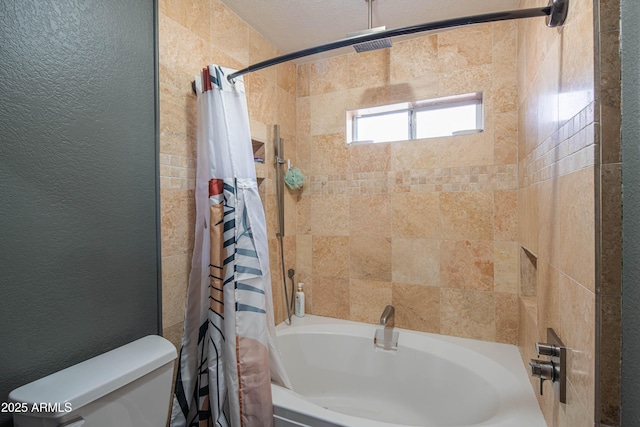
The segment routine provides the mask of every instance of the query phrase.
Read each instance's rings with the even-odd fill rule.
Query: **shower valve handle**
[[[566,365],[567,349],[563,343],[552,328],[547,328],[547,338],[546,342],[536,342],[535,347],[538,357],[544,356],[548,360],[531,359],[529,363],[530,371],[530,375],[539,379],[539,394],[543,395],[543,387],[544,381],[549,381],[558,399],[562,403],[566,403]]]
[[[560,376],[560,367],[556,365],[553,361],[545,361],[536,359],[532,359],[529,363],[531,375],[540,379],[539,384],[539,389],[540,395],[543,395],[543,384],[545,380],[549,381],[554,382],[558,380]]]
[[[536,342],[535,346],[538,357],[542,355],[545,356],[560,357],[560,348],[555,345],[546,343]]]

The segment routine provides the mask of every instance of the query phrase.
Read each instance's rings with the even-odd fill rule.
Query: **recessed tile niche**
[[[520,296],[537,296],[537,257],[533,254],[523,247],[521,247],[520,254]]]

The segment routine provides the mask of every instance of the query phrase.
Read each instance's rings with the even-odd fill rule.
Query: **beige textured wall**
[[[538,398],[549,426],[587,426],[604,420],[597,418],[596,379],[596,334],[599,318],[596,291],[601,281],[596,275],[600,246],[596,237],[600,229],[600,176],[602,123],[606,114],[602,115],[600,98],[606,96],[597,77],[600,73],[598,35],[593,29],[599,26],[593,0],[573,0],[565,27],[561,31],[549,30],[535,20],[519,22],[519,155],[518,236],[520,244],[537,258],[537,269],[530,270],[533,278],[523,275],[520,293],[520,323],[519,344],[524,362],[536,357],[534,347],[535,341],[546,341],[546,328],[553,327],[569,350],[567,371],[568,379],[567,404],[559,404],[549,384],[545,383],[544,396]],[[547,1],[523,0],[520,7],[545,6]],[[609,132],[615,134],[616,116],[609,111]],[[610,89],[615,86],[615,70],[602,70],[608,74]],[[610,396],[610,421],[615,417],[615,398]],[[616,109],[615,93],[611,92],[609,108]],[[616,44],[610,40],[608,46],[610,60]],[[611,385],[609,392],[615,393],[615,385],[607,380],[604,384]],[[615,28],[617,21],[612,15],[608,21]],[[523,265],[532,265],[523,255]],[[538,383],[532,379],[532,384],[537,391]],[[616,262],[608,259],[607,264],[613,266]],[[610,201],[615,206],[615,193]],[[609,178],[616,175],[614,167]],[[619,154],[610,157],[619,160]]]
[[[218,0],[159,0],[160,119],[160,134],[163,313],[164,335],[178,346],[182,335],[185,300],[193,243],[195,208],[194,200],[196,140],[196,98],[191,89],[191,82],[202,67],[212,63],[238,69],[279,54],[275,48]],[[277,306],[276,321],[281,322],[283,305],[275,233],[275,197],[273,157],[272,126],[277,123],[286,142],[285,149],[288,156],[295,156],[294,138],[296,130],[295,65],[285,64],[280,66],[246,76],[245,81],[252,137],[265,142],[267,163],[259,169],[259,187],[266,209],[272,268],[274,299]],[[295,237],[286,237],[288,257],[287,268],[295,267]],[[293,198],[287,197],[288,210],[294,213]],[[289,230],[295,230],[295,223],[289,223]]]
[[[517,343],[518,250],[516,209],[517,197],[517,81],[516,58],[517,24],[510,22],[468,27],[398,42],[391,49],[333,57],[298,66],[297,118],[297,163],[309,179],[298,201],[297,236],[298,279],[306,284],[308,311],[321,315],[377,323],[384,306],[392,303],[396,309],[396,325],[407,328],[492,341]],[[485,131],[481,134],[414,141],[345,147],[345,110],[483,90],[485,98]]]

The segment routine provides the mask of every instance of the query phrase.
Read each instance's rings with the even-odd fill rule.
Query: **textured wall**
[[[155,2],[20,1],[0,2],[0,193],[3,199],[0,205],[0,283],[1,301],[0,401],[6,401],[9,390],[145,335],[159,332],[159,316],[156,161],[154,22]],[[10,416],[0,413],[0,425],[10,425]]]
[[[596,290],[601,279],[597,277],[600,241],[598,219],[600,215],[600,147],[605,152],[606,145],[600,145],[601,121],[600,101],[599,62],[596,58],[598,35],[594,30],[597,26],[593,0],[572,1],[565,27],[559,30],[550,30],[536,20],[520,21],[518,46],[519,70],[519,186],[518,205],[519,243],[537,259],[534,285],[520,291],[520,324],[519,343],[524,362],[536,357],[534,345],[536,341],[546,341],[546,328],[553,327],[569,350],[567,372],[568,385],[567,404],[559,404],[549,384],[545,384],[544,396],[537,396],[549,426],[572,425],[594,425],[596,413],[596,349],[597,311]],[[521,7],[542,6],[544,2],[536,0],[521,1]],[[612,115],[611,129],[615,129],[615,115]],[[538,384],[532,378],[532,385],[536,391]],[[615,107],[615,100],[611,99],[609,106]],[[613,236],[616,228],[608,228]]]
[[[386,304],[396,307],[396,326],[492,341],[517,342],[517,309],[518,255],[516,215],[517,185],[517,118],[516,23],[506,22],[462,28],[394,43],[393,48],[360,54],[348,54],[298,66],[298,163],[309,180],[298,203],[297,265],[308,294],[308,310],[315,314],[376,323]],[[345,147],[345,110],[477,91],[485,92],[485,132],[473,135]]]
[[[640,194],[637,190],[640,186],[640,154],[638,150],[640,138],[640,124],[637,119],[640,115],[640,62],[638,52],[640,45],[640,28],[637,24],[640,19],[640,4],[633,0],[621,0],[622,18],[621,26],[622,34],[622,93],[623,105],[622,140],[623,178],[625,186],[624,199],[624,269],[623,278],[624,288],[623,333],[624,337],[622,375],[622,425],[626,427],[640,425],[640,406],[638,402],[640,398],[640,318],[637,311],[640,306],[640,290],[638,286],[640,275],[640,268],[638,264],[640,257],[640,229],[638,220],[640,213]]]
[[[204,66],[214,63],[237,70],[280,53],[260,35],[218,0],[160,0],[159,5],[160,91],[160,152],[163,289],[163,315],[164,335],[178,346],[182,335],[185,298],[193,246],[195,206],[194,198],[196,142],[196,98],[191,89],[191,80]],[[244,76],[252,137],[265,143],[266,164],[258,166],[259,186],[267,217],[273,293],[277,324],[283,319],[283,299],[278,246],[275,236],[276,212],[273,157],[273,124],[280,124],[287,157],[295,158],[295,66],[290,63]],[[295,194],[287,193],[285,210],[289,213],[285,235],[285,268],[295,268],[295,235],[288,235],[295,232]]]

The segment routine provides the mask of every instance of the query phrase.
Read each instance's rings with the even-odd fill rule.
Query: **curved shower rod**
[[[567,16],[569,0],[549,0],[548,6],[541,8],[533,8],[485,14],[439,21],[355,36],[342,39],[322,45],[305,49],[280,56],[254,64],[228,75],[227,80],[232,84],[234,79],[243,75],[292,60],[332,50],[377,40],[422,32],[451,28],[466,25],[494,22],[508,20],[547,16],[546,25],[553,28],[563,26]],[[195,82],[193,82],[194,91],[195,93]]]

